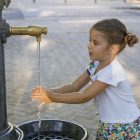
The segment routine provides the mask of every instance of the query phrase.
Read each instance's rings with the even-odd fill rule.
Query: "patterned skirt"
[[[137,117],[139,118],[131,123],[104,123],[100,121],[99,122],[98,130],[97,131],[96,140],[140,140],[140,117]]]

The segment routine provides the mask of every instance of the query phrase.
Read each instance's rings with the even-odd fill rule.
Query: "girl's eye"
[[[89,41],[90,42],[91,42],[90,38]]]
[[[94,45],[97,45],[96,41],[95,43],[94,41]]]

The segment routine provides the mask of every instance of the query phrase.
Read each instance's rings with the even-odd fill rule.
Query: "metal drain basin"
[[[40,134],[38,137],[39,130],[38,125],[38,121],[34,121],[28,122],[21,124],[18,126],[22,131],[24,135],[24,136],[23,140],[88,140],[88,134],[85,128],[78,124],[72,122],[61,120],[41,120],[41,125]]]

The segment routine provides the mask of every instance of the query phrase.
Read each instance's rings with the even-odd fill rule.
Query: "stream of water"
[[[38,74],[38,86],[40,86],[40,42],[37,42],[37,60]],[[40,134],[41,124],[41,120],[40,116],[41,112],[41,108],[38,108],[37,117],[38,115],[38,122],[39,120],[38,124],[39,130],[38,136],[38,140],[40,140]],[[39,106],[40,102],[37,102],[37,108]]]

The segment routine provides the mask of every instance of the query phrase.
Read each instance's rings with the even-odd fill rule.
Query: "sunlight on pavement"
[[[43,11],[41,12],[40,12],[39,16],[43,17],[41,16],[47,16],[57,13],[53,11]]]

